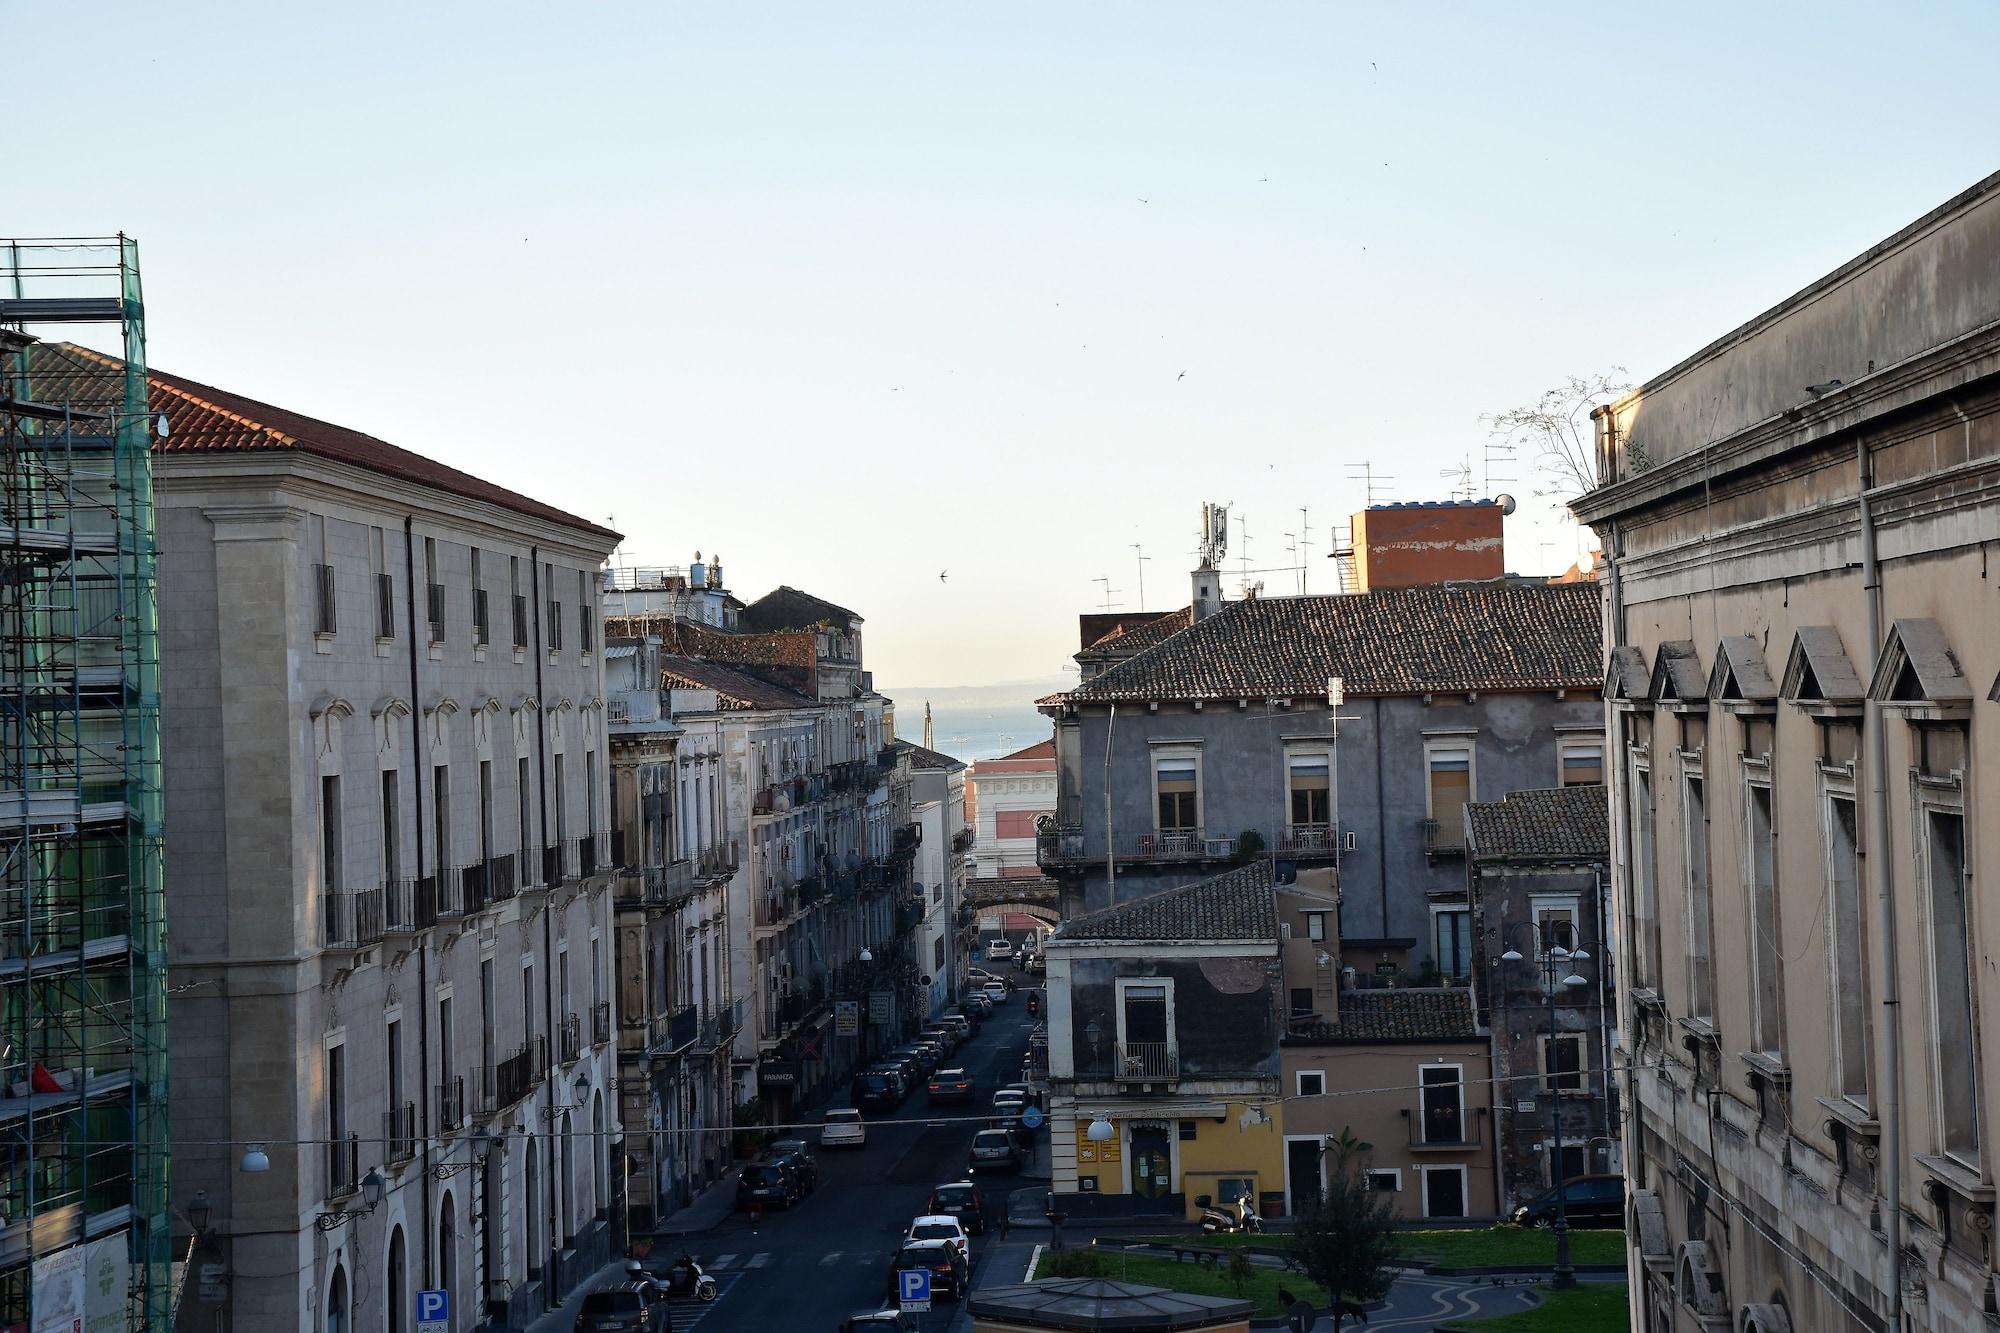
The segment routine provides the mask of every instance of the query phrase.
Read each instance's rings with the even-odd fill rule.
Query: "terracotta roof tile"
[[[1001,761],[1036,760],[1045,759],[1053,762],[1056,758],[1055,741],[1050,738],[997,758]]]
[[[1088,682],[1039,702],[1044,706],[1137,700],[1324,697],[1328,677],[1340,676],[1349,694],[1385,695],[1486,690],[1596,689],[1603,678],[1598,588],[1590,584],[1557,585],[1509,580],[1379,590],[1351,595],[1264,598],[1228,603],[1221,610]]]
[[[1500,801],[1470,803],[1465,806],[1469,854],[1475,864],[1526,860],[1592,862],[1606,861],[1609,851],[1609,809],[1607,789],[1601,785],[1581,785],[1560,788],[1515,791]]]
[[[857,613],[814,595],[785,584],[743,607],[740,619],[742,624],[753,630],[793,630],[810,629],[822,624],[830,624],[844,630],[851,628],[862,619]]]
[[[1344,989],[1338,997],[1339,1019],[1333,1022],[1311,1020],[1293,1022],[1286,1041],[1299,1044],[1471,1041],[1479,1037],[1469,989]]]
[[[375,437],[155,369],[149,369],[149,412],[167,417],[169,435],[154,441],[154,452],[167,455],[214,452],[294,451],[366,469],[582,531],[614,543],[621,535],[589,521]],[[123,365],[119,360],[72,343],[41,343],[33,350],[38,389],[45,397],[60,397],[64,375],[61,362],[69,362],[80,391],[87,393],[103,383],[103,371]]]
[[[669,655],[662,658],[662,688],[713,689],[718,693],[718,704],[723,711],[774,710],[817,706],[815,699],[717,663],[692,657]]]
[[[1191,608],[1161,613],[1126,613],[1086,614],[1079,617],[1081,648],[1086,652],[1135,652],[1152,646],[1173,633],[1186,628],[1192,623]]]
[[[965,762],[954,757],[899,738],[895,743],[897,747],[908,750],[911,756],[911,769],[921,771],[947,771],[966,768]]]
[[[1278,937],[1273,869],[1270,862],[1261,860],[1199,882],[1153,894],[1068,921],[1057,932],[1055,939],[1081,941],[1234,941],[1275,943]]]

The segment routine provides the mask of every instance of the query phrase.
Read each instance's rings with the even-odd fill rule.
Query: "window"
[[[534,829],[530,761],[525,757],[517,759],[517,789],[519,844],[521,859],[520,874],[524,883],[537,882],[527,878],[536,873],[534,859],[530,856],[531,838]]]
[[[1858,875],[1857,803],[1851,796],[1829,794],[1824,804],[1826,872],[1830,905],[1830,984],[1835,1030],[1836,1083],[1839,1093],[1865,1105],[1867,1099],[1868,1013],[1863,953],[1861,890]]]
[[[1750,897],[1749,910],[1753,1024],[1755,1049],[1775,1057],[1783,1047],[1782,1029],[1779,928],[1774,877],[1772,788],[1756,783],[1748,785],[1747,889]]]
[[[435,538],[426,537],[424,541],[426,584],[426,601],[430,643],[441,643],[444,637],[444,588],[439,579],[438,564]]]
[[[1178,1120],[1178,1139],[1184,1142],[1197,1140],[1198,1135],[1198,1121],[1190,1119]]]
[[[385,1039],[387,1070],[388,1105],[392,1114],[403,1105],[403,1063],[400,1019],[392,1018],[387,1020],[385,1027]]]
[[[1427,1065],[1419,1068],[1423,1143],[1457,1143],[1466,1142],[1461,1067],[1456,1065]]]
[[[516,649],[525,649],[529,642],[528,631],[527,600],[521,589],[520,562],[518,557],[510,557],[510,596],[513,638],[513,644]]]
[[[1695,773],[1684,777],[1684,868],[1687,890],[1685,927],[1689,982],[1689,1012],[1694,1018],[1709,1019],[1714,1015],[1708,835],[1704,779]]]
[[[525,1040],[531,1043],[535,1040],[536,1030],[536,1007],[534,989],[534,973],[532,960],[527,960],[522,962],[521,981],[522,985],[523,1029]]]
[[[1570,897],[1547,898],[1538,897],[1531,899],[1531,910],[1534,918],[1538,954],[1545,954],[1557,947],[1573,952],[1578,946],[1579,940],[1576,927],[1577,901]]]
[[[1977,1165],[1979,1144],[1978,1082],[1981,1072],[1973,1027],[1976,999],[1972,986],[1964,852],[1964,821],[1961,812],[1925,806],[1922,836],[1928,894],[1932,1004],[1931,1019],[1937,1045],[1938,1110],[1943,1151]]]
[[[1470,976],[1472,967],[1471,914],[1469,910],[1437,910],[1433,913],[1435,958],[1438,971],[1448,978],[1462,979]]]
[[[330,564],[321,563],[313,565],[315,621],[315,634],[330,636],[336,633],[337,620],[334,570]]]
[[[588,572],[578,571],[579,645],[581,652],[587,654],[594,651],[594,620],[588,585]]]
[[[1198,760],[1192,756],[1160,758],[1155,765],[1155,787],[1157,798],[1158,828],[1161,833],[1196,832],[1199,828]]]
[[[934,945],[933,976],[943,971],[945,958],[944,936],[940,935],[934,939]]]
[[[1466,1173],[1464,1167],[1452,1166],[1448,1167],[1419,1167],[1423,1177],[1424,1199],[1424,1217],[1429,1218],[1452,1218],[1465,1216]]]
[[[1288,754],[1287,765],[1290,823],[1295,829],[1301,826],[1323,827],[1330,824],[1330,757],[1326,753]]]
[[[599,795],[597,753],[593,750],[588,750],[585,755],[586,767],[586,827],[584,831],[586,835],[593,835],[599,830],[598,807]]]
[[[1541,1053],[1545,1088],[1552,1092],[1580,1092],[1584,1090],[1583,1071],[1583,1036],[1576,1032],[1541,1038]]]
[[[1022,839],[1034,837],[1036,832],[1035,824],[1038,817],[1045,812],[1026,810],[1003,810],[995,812],[995,837],[1003,839]]]
[[[1293,1016],[1310,1015],[1314,1009],[1314,991],[1310,986],[1301,988],[1292,988],[1290,992],[1290,1011]]]
[[[330,1140],[337,1145],[347,1138],[348,1130],[345,1094],[344,1045],[339,1042],[326,1046],[325,1061],[328,1135]],[[336,1162],[346,1161],[344,1154],[335,1154]]]
[[[1559,784],[1564,787],[1582,785],[1601,785],[1604,780],[1602,739],[1597,738],[1559,741]]]
[[[1462,849],[1464,844],[1464,808],[1472,796],[1472,750],[1468,745],[1457,744],[1448,746],[1431,746],[1426,751],[1428,809],[1431,822],[1431,846],[1435,848]]]
[[[382,845],[382,873],[386,885],[392,885],[401,878],[399,777],[397,770],[389,769],[380,774],[381,829]]]
[[[549,590],[548,603],[547,649],[552,652],[560,650],[562,646],[562,604],[555,594],[553,568],[553,564],[545,564],[544,571],[545,583]]]
[[[441,880],[452,866],[449,769],[448,765],[435,765],[433,769],[434,865]]]
[[[486,646],[490,639],[490,624],[488,594],[481,581],[481,553],[475,546],[470,553],[474,641],[475,645]]]
[[[557,844],[566,848],[567,843],[566,778],[566,756],[558,752],[554,757],[554,775],[553,798]]]
[[[343,887],[341,802],[340,778],[336,776],[325,776],[321,780],[322,891],[328,893],[339,892]]]
[[[1174,1028],[1171,1011],[1171,981],[1145,982],[1120,980],[1118,984],[1118,1039],[1125,1059],[1129,1062],[1136,1060],[1142,1065],[1169,1052],[1173,1044]]]
[[[490,958],[483,958],[480,964],[480,996],[482,1031],[482,1063],[489,1066],[497,1063],[496,1038],[497,1011],[498,1007],[494,961]]]
[[[1651,776],[1649,768],[1635,764],[1631,792],[1630,816],[1633,827],[1630,851],[1631,862],[1630,876],[1635,934],[1633,946],[1634,982],[1641,987],[1654,986],[1657,976],[1656,886],[1654,876],[1654,814]]]
[[[1366,1173],[1367,1186],[1371,1191],[1393,1193],[1401,1191],[1401,1173],[1399,1169],[1369,1169]]]
[[[480,859],[482,863],[490,862],[494,857],[493,840],[493,786],[491,761],[481,759],[478,770],[479,789]]]
[[[1301,1096],[1322,1096],[1325,1092],[1325,1072],[1317,1070],[1301,1070],[1296,1072],[1297,1094]]]
[[[437,1001],[439,1036],[439,1068],[447,1079],[453,1076],[456,1070],[453,1018],[453,997],[447,992],[440,995]]]

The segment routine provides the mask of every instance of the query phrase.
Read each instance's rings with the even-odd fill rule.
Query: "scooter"
[[[684,1252],[668,1270],[664,1281],[647,1275],[636,1260],[626,1262],[627,1271],[633,1280],[650,1282],[671,1297],[683,1297],[691,1295],[703,1302],[713,1301],[718,1294],[716,1280],[704,1272],[696,1260]]]
[[[1030,995],[1027,1000],[1027,1012],[1031,1017],[1040,1014],[1040,1002],[1038,997],[1034,995]]]
[[[1263,1231],[1263,1220],[1247,1198],[1240,1198],[1234,1202],[1219,1208],[1211,1206],[1205,1196],[1197,1200],[1202,1209],[1199,1219],[1200,1230],[1208,1234],[1232,1234],[1242,1232],[1257,1233]]]

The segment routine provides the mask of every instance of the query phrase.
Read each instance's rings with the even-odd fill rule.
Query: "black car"
[[[819,1184],[817,1164],[803,1139],[782,1139],[773,1141],[768,1147],[766,1157],[770,1160],[782,1163],[792,1169],[799,1178],[802,1192],[811,1194]]]
[[[869,1072],[883,1073],[890,1077],[895,1086],[899,1102],[908,1096],[915,1086],[916,1079],[911,1073],[907,1062],[895,1060],[887,1060],[870,1066]]]
[[[857,1313],[842,1323],[839,1333],[917,1333],[919,1326],[914,1316],[899,1309],[885,1309],[878,1311]]]
[[[895,1080],[887,1073],[870,1071],[856,1075],[850,1086],[850,1099],[856,1108],[865,1111],[893,1111],[901,1102]]]
[[[574,1326],[578,1333],[624,1333],[628,1331],[663,1329],[668,1327],[668,1306],[657,1285],[650,1282],[635,1281],[622,1283],[588,1293],[585,1297]]]
[[[1572,1227],[1623,1227],[1625,1223],[1625,1198],[1623,1177],[1605,1174],[1574,1177],[1564,1184],[1563,1202],[1566,1218]],[[1516,1224],[1544,1229],[1553,1226],[1556,1220],[1556,1192],[1551,1190],[1515,1210],[1513,1219]]]
[[[925,1240],[911,1242],[901,1247],[892,1261],[888,1275],[889,1289],[893,1299],[899,1294],[897,1273],[911,1269],[925,1269],[930,1271],[933,1297],[962,1298],[967,1290],[969,1275],[966,1261],[952,1242],[945,1240]]]
[[[770,1207],[789,1207],[798,1202],[802,1194],[802,1187],[798,1175],[781,1161],[761,1160],[742,1166],[737,1180],[736,1207],[746,1208],[754,1204]]]
[[[903,1060],[914,1064],[916,1072],[912,1082],[921,1081],[939,1066],[942,1061],[942,1052],[936,1046],[927,1044],[910,1044],[894,1049],[887,1058],[894,1060]]]
[[[886,1066],[895,1068],[902,1076],[906,1087],[913,1087],[921,1081],[926,1072],[914,1053],[907,1050],[891,1052],[882,1059],[877,1067]]]
[[[957,1218],[968,1234],[974,1235],[983,1234],[986,1229],[986,1212],[980,1190],[970,1180],[939,1185],[932,1190],[926,1208],[926,1215],[949,1215]]]

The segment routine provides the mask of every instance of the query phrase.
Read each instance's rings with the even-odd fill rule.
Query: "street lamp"
[[[1551,1073],[1549,1089],[1553,1135],[1553,1155],[1550,1175],[1554,1184],[1556,1217],[1553,1228],[1556,1240],[1556,1254],[1552,1285],[1560,1290],[1576,1286],[1576,1279],[1569,1252],[1570,1229],[1566,1213],[1566,1183],[1563,1174],[1562,1108]],[[1592,956],[1581,946],[1573,951],[1552,941],[1535,962],[1542,976],[1549,1021],[1548,1034],[1551,1052],[1558,1034],[1556,997],[1558,986],[1568,989],[1589,985],[1588,979],[1576,970],[1576,965],[1590,962]],[[1509,947],[1498,957],[1501,962],[1517,964],[1526,958],[1517,948]],[[1520,922],[1515,926],[1535,930],[1534,923]]]
[[[197,1190],[185,1210],[186,1215],[198,1243],[206,1238],[212,1214],[211,1206],[206,1190]]]
[[[1100,1112],[1093,1120],[1086,1130],[1086,1138],[1092,1142],[1104,1142],[1112,1140],[1117,1134],[1116,1127]]]
[[[316,1219],[316,1227],[323,1232],[331,1232],[354,1218],[372,1214],[379,1205],[385,1192],[386,1182],[378,1168],[372,1168],[360,1183],[363,1206],[358,1208],[347,1208],[320,1213]]]
[[[265,1145],[261,1143],[252,1143],[247,1149],[240,1160],[239,1169],[246,1173],[261,1173],[270,1171],[271,1164]]]

